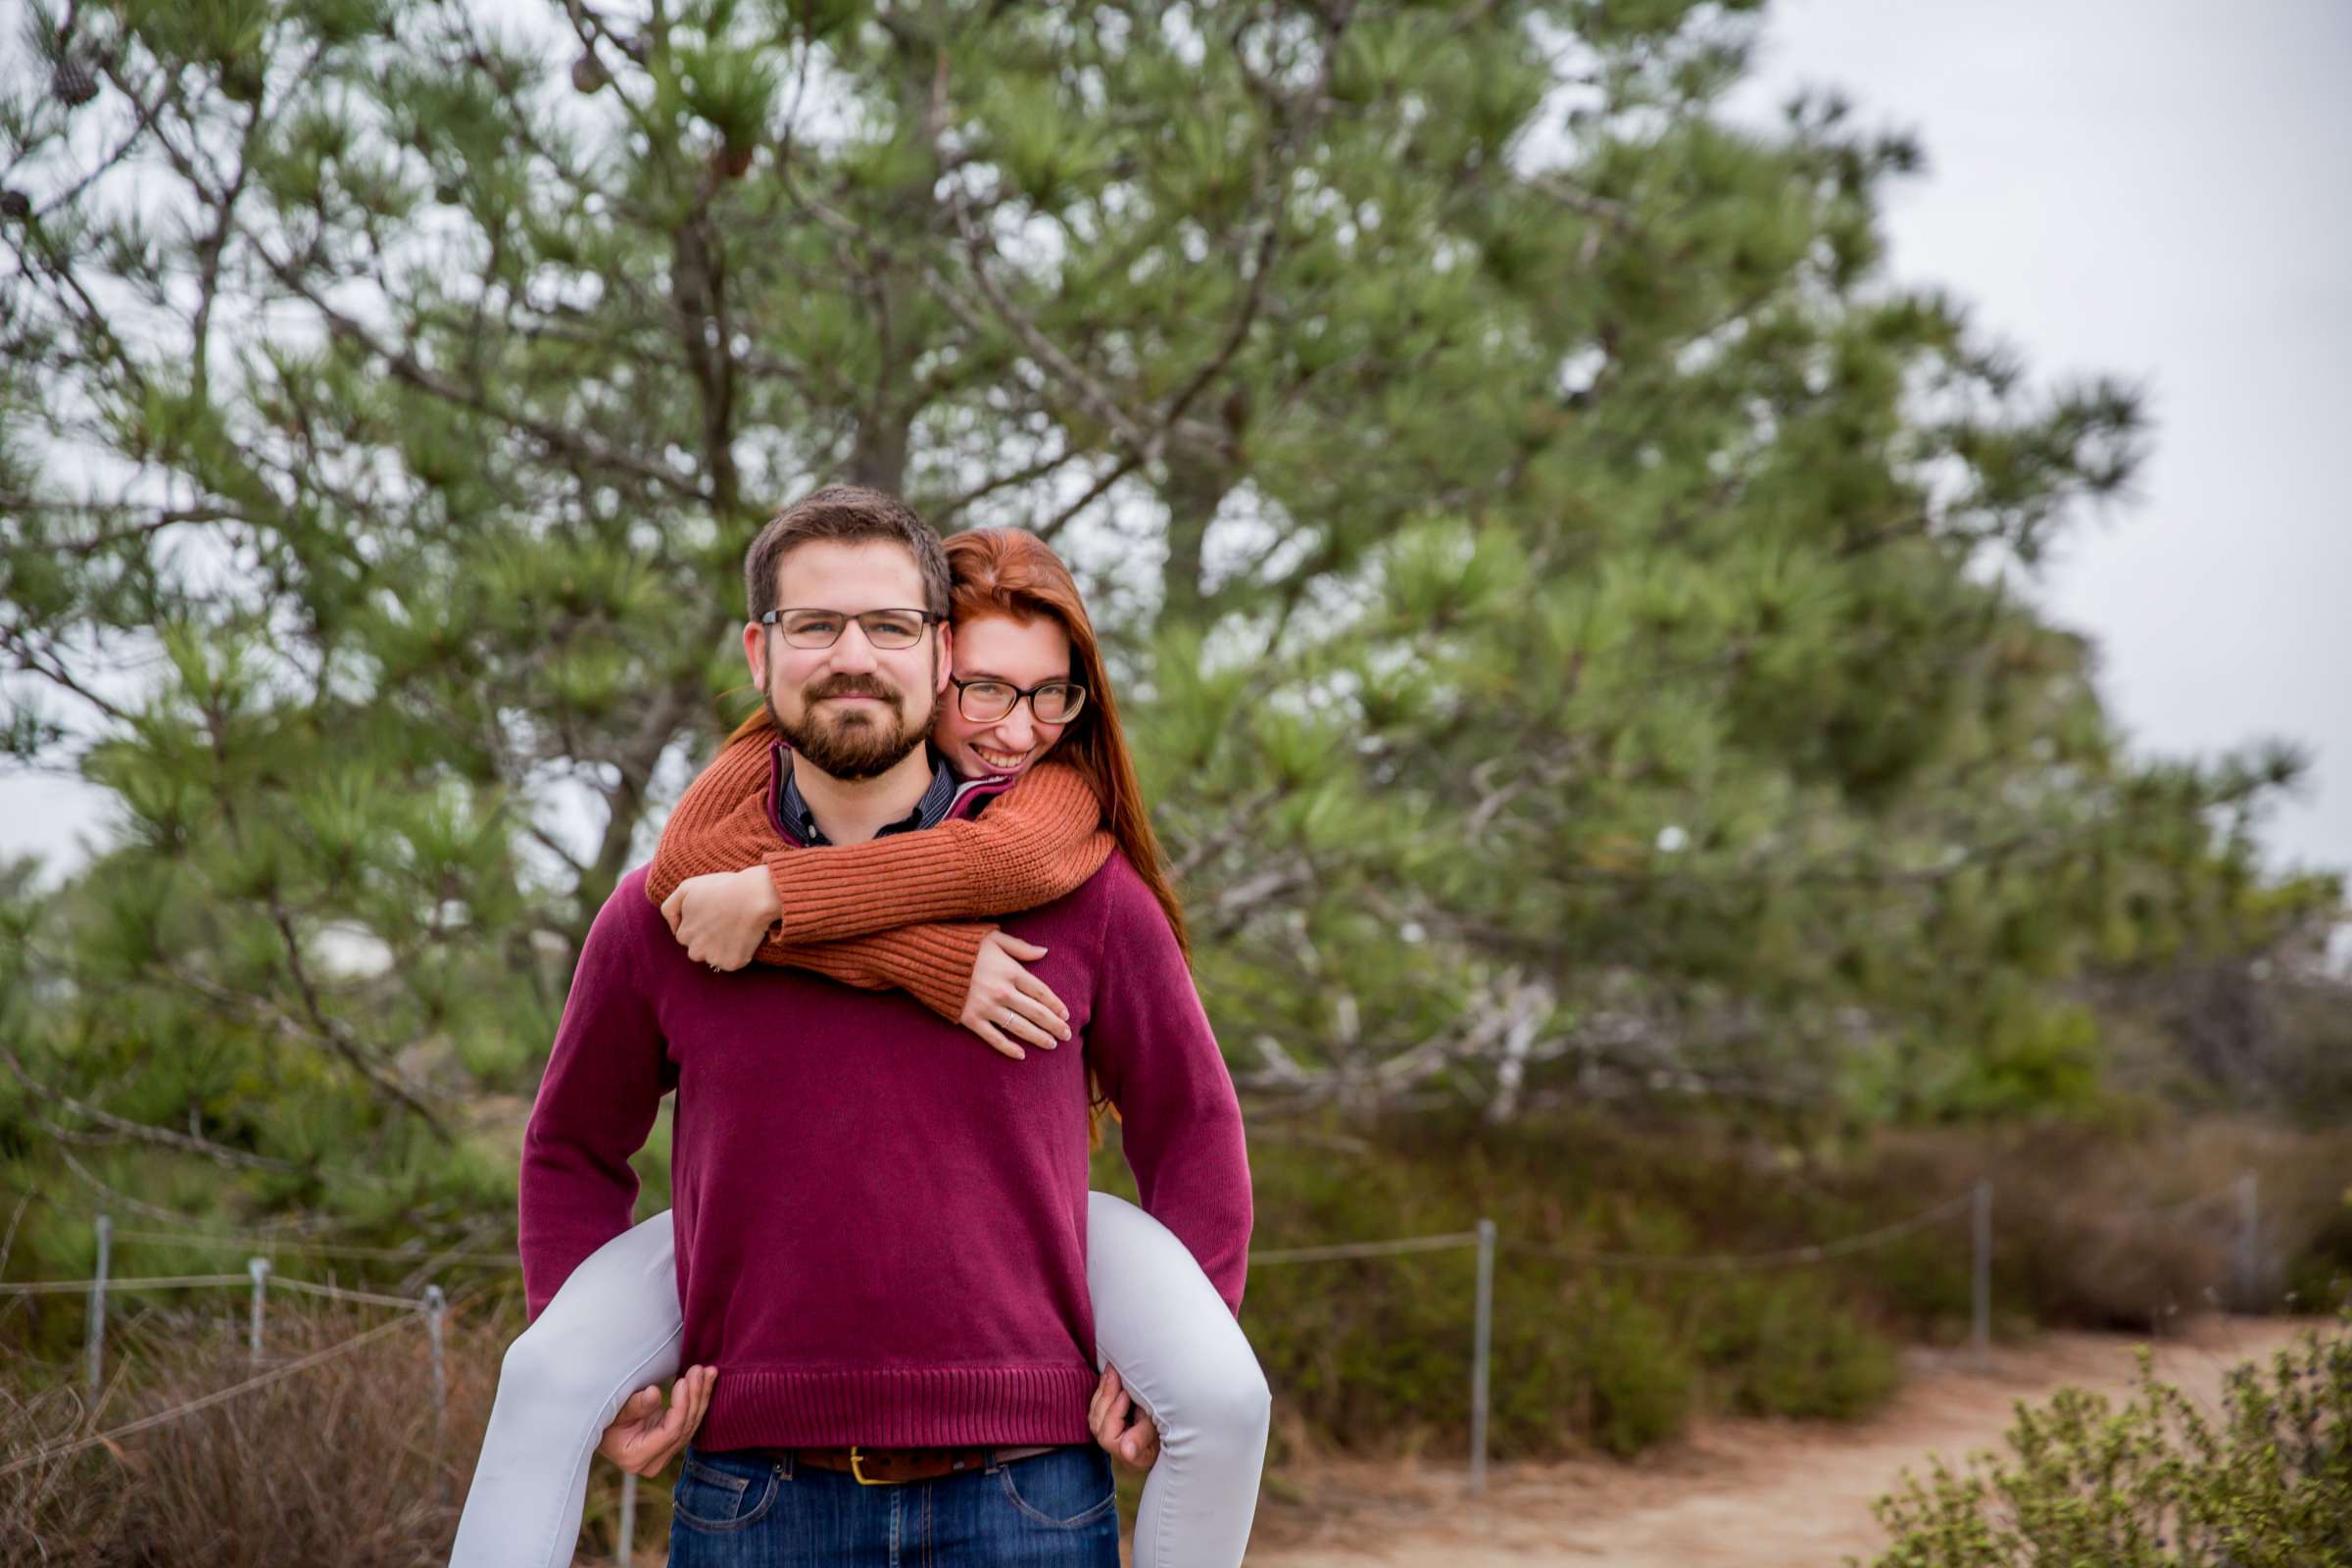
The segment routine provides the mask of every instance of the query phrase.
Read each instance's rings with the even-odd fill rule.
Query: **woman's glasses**
[[[1026,690],[997,679],[964,680],[951,677],[957,690],[958,710],[964,719],[980,724],[1004,719],[1021,700],[1028,700],[1033,718],[1041,724],[1063,724],[1075,717],[1085,704],[1085,687],[1068,680],[1048,681]]]
[[[902,650],[915,646],[930,623],[947,618],[919,609],[877,609],[853,615],[818,609],[785,609],[766,612],[760,618],[760,624],[778,627],[789,647],[810,650],[828,648],[836,642],[850,620],[857,620],[868,641],[877,649]]]

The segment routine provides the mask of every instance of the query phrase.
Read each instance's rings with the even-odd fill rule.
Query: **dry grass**
[[[427,1336],[421,1320],[403,1323],[366,1345],[203,1410],[0,1477],[0,1560],[12,1564],[125,1564],[253,1568],[332,1563],[357,1568],[400,1568],[444,1562],[490,1403],[500,1349],[515,1326],[503,1308],[478,1317],[459,1311],[449,1325],[449,1399],[445,1418],[436,1411]],[[386,1308],[272,1302],[267,1357],[257,1369],[247,1355],[240,1303],[219,1298],[206,1304],[139,1311],[116,1325],[110,1340],[111,1382],[91,1424],[78,1381],[53,1381],[76,1371],[12,1356],[0,1389],[0,1464],[10,1464],[94,1431],[112,1431],[343,1343],[386,1321]]]

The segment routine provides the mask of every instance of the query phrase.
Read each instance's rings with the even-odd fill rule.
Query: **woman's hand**
[[[692,959],[722,971],[739,969],[753,959],[781,911],[766,866],[755,865],[736,872],[701,874],[683,881],[660,906],[670,930]]]
[[[992,933],[981,945],[959,1022],[997,1051],[1016,1060],[1027,1054],[1016,1039],[1049,1051],[1071,1037],[1066,1008],[1052,990],[1023,965],[1045,957],[1048,951],[999,930]]]
[[[1149,1470],[1159,1454],[1160,1441],[1156,1425],[1150,1417],[1134,1409],[1132,1397],[1125,1390],[1114,1366],[1107,1366],[1090,1404],[1089,1424],[1095,1440],[1117,1460],[1138,1471]]]

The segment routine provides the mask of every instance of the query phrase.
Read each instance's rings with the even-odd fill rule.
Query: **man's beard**
[[[771,693],[765,700],[771,719],[795,753],[827,775],[849,782],[868,780],[886,773],[927,739],[938,710],[935,704],[919,728],[906,722],[903,698],[869,677],[840,674],[802,692],[803,715],[799,723],[790,722],[776,707]],[[828,715],[819,713],[816,706],[823,698],[857,694],[878,699],[876,706],[837,709]]]

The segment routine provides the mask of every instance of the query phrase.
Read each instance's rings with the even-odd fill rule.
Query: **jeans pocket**
[[[775,1467],[738,1470],[691,1457],[687,1458],[673,1492],[673,1516],[685,1528],[708,1533],[725,1533],[746,1529],[765,1516],[773,1506],[782,1481]]]
[[[1098,1522],[1116,1507],[1116,1492],[1106,1454],[1090,1445],[1001,1466],[997,1473],[1004,1495],[1021,1516],[1036,1525],[1057,1530],[1077,1530]]]

